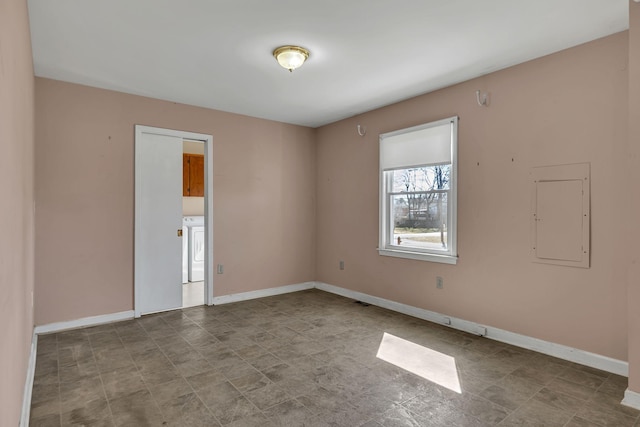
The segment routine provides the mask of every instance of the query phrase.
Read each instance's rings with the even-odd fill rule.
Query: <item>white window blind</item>
[[[435,122],[381,135],[381,141],[380,164],[381,170],[389,170],[422,166],[432,166],[452,163],[452,130],[456,117]]]

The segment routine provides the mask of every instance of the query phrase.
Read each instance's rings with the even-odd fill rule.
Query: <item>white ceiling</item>
[[[39,76],[290,123],[315,127],[450,85],[623,30],[628,29],[628,0],[208,0],[28,0],[35,71]],[[309,49],[312,55],[303,67],[291,73],[279,67],[272,55],[273,49],[284,44],[298,44]]]

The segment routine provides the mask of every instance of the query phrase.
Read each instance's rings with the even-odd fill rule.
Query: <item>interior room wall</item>
[[[183,216],[204,216],[204,197],[183,197]]]
[[[213,135],[214,178],[214,264],[224,264],[224,274],[214,275],[214,295],[218,296],[311,281],[315,275],[315,132],[308,128],[40,78],[36,78],[36,201],[38,205],[35,280],[36,284],[35,321],[37,325],[129,310],[133,309],[134,128],[137,124],[209,134]]]
[[[623,32],[415,98],[319,128],[317,151],[317,277],[319,281],[618,359],[627,360],[626,300],[625,231],[619,215],[626,197],[623,189],[627,131],[627,76],[628,34]],[[451,265],[381,256],[377,254],[378,232],[379,134],[456,115],[459,116],[458,264]],[[529,175],[533,166],[557,165],[584,162],[591,163],[591,267],[587,269],[533,263],[530,259],[530,218],[531,198]],[[489,107],[478,106],[475,91],[489,92]],[[366,135],[360,138],[355,127],[359,124],[366,127]],[[444,279],[444,289],[436,289],[436,275]],[[345,270],[339,270],[339,260],[345,260]]]
[[[15,426],[19,423],[33,328],[33,309],[32,304],[33,282],[34,219],[33,164],[34,132],[34,76],[26,0],[9,0],[0,2],[0,198],[2,202],[0,209],[0,222],[4,225],[0,242],[0,335],[2,342],[0,349],[0,426]]]
[[[627,228],[626,238],[628,239],[625,246],[629,250],[625,255],[629,263],[627,308],[628,324],[629,362],[630,367],[629,380],[629,389],[640,394],[640,253],[640,220],[640,184],[640,119],[640,3],[629,0],[629,53],[628,80],[629,84],[628,113],[629,124],[628,145],[628,154],[625,159],[628,170],[627,181],[624,187],[628,192],[628,197],[621,206],[628,207],[628,216],[624,217]]]
[[[183,216],[204,216],[204,197],[183,197]],[[196,154],[200,154],[204,155],[204,143],[202,143],[191,141],[183,141],[183,153]]]

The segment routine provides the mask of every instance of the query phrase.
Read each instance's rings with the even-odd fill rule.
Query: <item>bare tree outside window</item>
[[[449,192],[449,185],[451,165],[428,166],[396,170],[392,171],[392,191],[388,194],[391,198],[393,229],[393,242],[399,246],[430,248],[447,248],[447,200]]]

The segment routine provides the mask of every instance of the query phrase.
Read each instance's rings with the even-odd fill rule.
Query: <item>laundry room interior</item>
[[[205,202],[204,143],[200,141],[183,140],[183,199],[182,208],[183,222],[182,245],[182,271],[183,307],[190,307],[204,304],[205,300],[204,294],[205,226],[204,216],[205,212]]]

